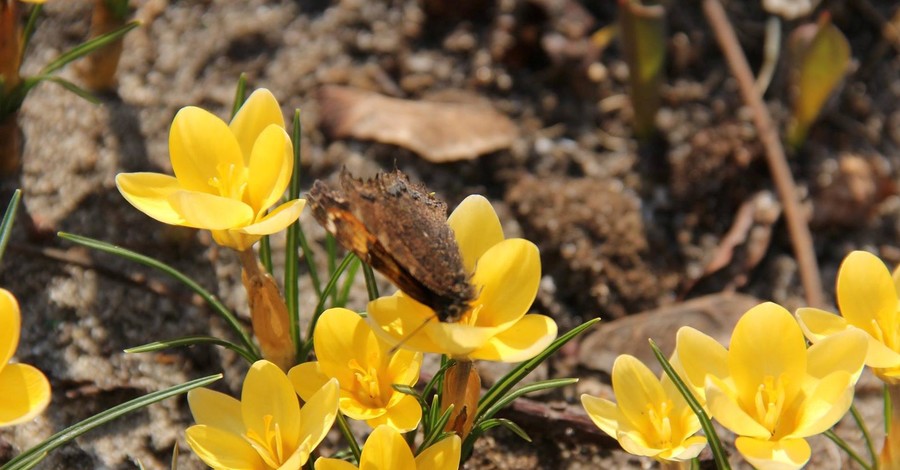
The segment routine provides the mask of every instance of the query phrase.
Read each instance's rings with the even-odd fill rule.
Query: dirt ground
[[[609,367],[616,353],[647,354],[644,340],[651,335],[665,346],[676,326],[690,323],[726,339],[735,318],[759,300],[774,300],[791,310],[804,304],[795,258],[756,131],[697,2],[668,2],[668,57],[656,140],[640,148],[631,137],[631,109],[626,95],[628,71],[618,42],[601,51],[588,43],[591,33],[616,21],[616,3],[572,0],[391,0],[246,0],[136,0],[134,14],[144,25],[126,36],[117,92],[97,107],[51,84],[40,85],[26,100],[19,119],[26,139],[22,174],[2,182],[4,193],[21,186],[33,226],[20,217],[0,271],[0,284],[17,295],[23,310],[23,330],[17,358],[45,370],[53,387],[53,404],[35,422],[0,432],[0,463],[72,423],[123,401],[200,376],[225,371],[218,388],[235,393],[247,367],[233,354],[205,347],[129,356],[121,350],[146,342],[192,334],[228,335],[226,326],[184,288],[154,272],[115,258],[82,250],[51,235],[55,230],[85,235],[157,257],[194,277],[247,319],[236,258],[213,245],[207,233],[163,226],[131,208],[117,192],[113,176],[122,171],[171,171],[167,147],[168,128],[177,109],[194,104],[227,118],[239,74],[246,73],[251,88],[268,87],[278,97],[287,116],[302,109],[304,189],[317,178],[332,179],[343,165],[358,176],[397,166],[454,206],[470,193],[485,194],[495,206],[508,235],[532,239],[541,249],[543,276],[534,311],[552,315],[563,331],[598,315],[603,326],[561,351],[541,374],[583,377],[577,386],[533,400],[555,418],[542,418],[522,408],[508,412],[534,437],[531,445],[504,431],[493,430],[478,446],[466,469],[648,468],[653,464],[624,454],[613,441],[583,426],[578,397],[582,392],[609,396]],[[879,21],[897,14],[893,0],[823,0],[822,6],[851,41],[851,70],[801,150],[789,159],[809,217],[826,295],[831,299],[839,261],[852,249],[871,250],[892,265],[900,264],[900,198],[895,190],[900,172],[900,59],[897,46],[882,38]],[[315,94],[324,85],[346,85],[398,98],[445,100],[464,91],[511,119],[519,135],[509,147],[471,160],[436,165],[399,146],[329,136],[321,127],[323,109]],[[187,447],[183,432],[191,420],[184,398],[169,400],[94,431],[50,455],[40,468],[169,469],[173,446],[179,447],[178,469],[203,468]],[[48,2],[24,66],[26,75],[87,36],[91,1]],[[754,70],[760,66],[766,16],[757,1],[723,1]],[[781,130],[791,114],[784,57],[765,99]],[[877,438],[880,425],[877,381],[865,375],[859,386],[861,408]],[[831,442],[818,438],[810,468],[853,468]],[[307,211],[300,219],[318,248],[325,235]],[[362,310],[366,292],[359,284],[351,299]],[[783,23],[785,33],[815,17]],[[316,299],[305,294],[302,309],[309,313]],[[485,365],[486,382],[498,371]],[[73,66],[62,74],[77,82]]]

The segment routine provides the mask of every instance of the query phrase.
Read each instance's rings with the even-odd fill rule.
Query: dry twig
[[[812,239],[806,218],[800,205],[795,183],[786,159],[785,152],[770,115],[760,95],[754,87],[754,78],[734,30],[719,0],[703,0],[703,9],[732,72],[736,79],[744,102],[751,109],[754,122],[764,148],[768,165],[783,207],[789,233],[799,268],[800,277],[806,296],[807,303],[811,306],[820,307],[824,305],[824,296]]]

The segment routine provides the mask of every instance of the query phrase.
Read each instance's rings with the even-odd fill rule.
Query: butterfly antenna
[[[427,324],[437,318],[436,314],[430,317],[424,321],[418,326],[409,334],[403,338],[389,350],[389,354],[393,355],[395,353],[411,338],[415,335],[419,333]]]

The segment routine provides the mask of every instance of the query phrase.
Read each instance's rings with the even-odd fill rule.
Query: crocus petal
[[[634,425],[645,435],[653,434],[644,428],[643,424],[648,423],[647,412],[647,404],[663,403],[669,400],[665,395],[660,382],[650,369],[636,358],[629,355],[621,355],[615,360],[612,371],[612,383],[619,409],[624,417]]]
[[[168,198],[173,194],[183,189],[175,178],[170,176],[156,173],[121,173],[116,176],[116,185],[123,197],[136,208],[147,215],[163,223],[174,225],[184,225],[185,219],[172,206]]]
[[[385,339],[393,344],[402,341],[403,348],[423,352],[442,353],[441,347],[432,340],[424,331],[423,325],[438,322],[432,310],[411,298],[399,293],[394,295],[381,297],[369,302],[367,307],[368,319],[373,329]]]
[[[0,365],[0,397],[4,397],[0,401],[0,427],[17,424],[29,421],[41,413],[47,406],[51,397],[51,391],[49,382],[42,372],[34,367],[26,364],[15,363],[15,364]]]
[[[314,332],[314,340],[316,355],[319,360],[319,369],[325,376],[337,378],[345,389],[355,382],[355,371],[351,370],[347,365],[354,361],[364,367],[368,364],[366,351],[367,347],[359,348],[367,343],[378,343],[375,335],[371,328],[359,314],[350,310],[342,308],[333,308],[325,311],[320,317]],[[380,357],[376,357],[374,361],[380,361]]]
[[[324,374],[320,371],[318,362],[307,362],[294,366],[289,370],[287,375],[293,386],[295,391],[304,401],[308,400],[328,382],[329,377]]]
[[[325,437],[336,419],[340,392],[339,384],[336,379],[331,379],[317,392],[307,402],[300,411],[300,418],[301,424],[300,435],[304,436],[305,442],[308,446],[307,453],[317,446]],[[305,458],[301,464],[305,463]]]
[[[415,458],[415,468],[418,470],[455,470],[459,468],[460,464],[461,442],[460,437],[454,434],[434,444],[423,451]]]
[[[705,388],[707,374],[722,378],[728,376],[728,354],[726,349],[713,338],[691,327],[682,327],[677,331],[676,338],[677,361],[684,370],[683,379],[690,383],[695,390],[702,393]],[[701,398],[705,399],[705,393]]]
[[[199,388],[188,391],[188,403],[193,417],[198,424],[207,425],[239,435],[243,434],[245,431],[240,402],[234,398],[225,394],[204,388]]]
[[[305,205],[305,199],[296,199],[282,204],[261,219],[256,223],[242,227],[238,231],[251,235],[269,235],[280,231],[286,228],[287,226],[296,221]]]
[[[188,444],[201,460],[212,468],[223,469],[240,469],[263,470],[268,468],[260,456],[246,440],[239,435],[206,425],[197,425],[189,427],[185,432]]]
[[[222,230],[246,225],[253,220],[253,211],[248,205],[236,200],[204,193],[183,190],[172,193],[169,197],[169,201],[173,209],[185,220],[181,225],[197,228],[213,230]]]
[[[267,127],[274,125],[282,129],[285,128],[283,115],[275,97],[268,89],[260,88],[251,93],[232,120],[229,127],[240,146],[241,151],[244,158],[249,158],[256,140]]]
[[[423,354],[405,349],[400,349],[392,356],[388,365],[388,373],[393,379],[393,383],[408,385],[413,385],[418,381],[420,369],[423,359]]]
[[[820,379],[836,371],[843,371],[853,376],[858,376],[865,362],[869,336],[861,330],[853,328],[846,331],[834,334],[811,346],[807,353],[808,357],[807,370],[811,376]]]
[[[275,125],[270,125],[260,134],[252,148],[248,168],[248,184],[247,188],[250,204],[257,212],[256,217],[261,216],[262,212],[277,202],[282,196],[290,181],[293,169],[293,152],[290,138],[283,128]]]
[[[387,426],[379,426],[370,434],[365,443],[360,460],[360,469],[416,469],[416,464],[412,453],[403,437],[395,430]]]
[[[245,165],[240,147],[233,133],[223,121],[211,113],[196,107],[185,107],[177,113],[171,126],[169,140],[170,157],[174,173],[181,187],[187,190],[215,194],[219,194],[219,190],[209,183],[219,176],[221,170],[232,165],[236,168],[243,169]]]
[[[423,329],[424,333],[428,335],[434,343],[440,346],[439,350],[434,352],[446,354],[454,358],[466,358],[476,350],[484,345],[493,337],[505,329],[501,327],[476,327],[459,323],[429,322]]]
[[[589,417],[600,429],[611,437],[616,438],[619,427],[618,418],[620,415],[616,404],[608,400],[584,394],[580,396],[582,404]]]
[[[738,403],[738,398],[722,380],[710,375],[707,379],[705,390],[708,407],[712,416],[726,428],[739,435],[768,439],[771,435],[770,431],[743,410]]]
[[[248,434],[253,432],[258,436],[267,436],[270,429],[267,425],[270,419],[279,426],[282,438],[288,448],[292,448],[299,443],[301,434],[301,414],[299,402],[293,386],[281,369],[272,362],[261,360],[254,363],[248,372],[243,385],[241,399],[243,421]]]
[[[884,327],[893,323],[887,320],[897,315],[898,299],[896,288],[890,273],[882,261],[872,254],[861,251],[854,251],[845,258],[839,269],[836,292],[837,300],[842,316],[852,325],[862,329],[871,335],[878,337],[873,321]],[[891,335],[897,334],[891,331]]]
[[[478,313],[477,326],[502,326],[519,320],[531,306],[537,293],[541,270],[539,250],[532,242],[522,239],[507,239],[493,246],[479,258],[472,280],[473,286],[481,292],[475,304],[483,304],[482,310]]]
[[[616,438],[620,445],[625,451],[634,455],[650,457],[654,457],[665,451],[665,448],[656,447],[646,440],[646,436],[643,431],[629,425],[621,427]]]
[[[0,371],[13,356],[18,345],[21,326],[21,317],[18,303],[14,296],[8,291],[4,289],[0,289]]]
[[[796,427],[787,437],[794,437],[801,438],[819,434],[829,429],[844,416],[852,403],[855,382],[857,377],[841,370],[815,382],[815,387],[804,400],[803,404],[799,411]]]
[[[320,458],[315,461],[315,470],[357,470],[359,468],[346,461],[338,459],[330,458]]]
[[[470,273],[474,272],[478,260],[488,249],[504,240],[504,234],[498,216],[488,200],[480,195],[471,195],[464,199],[451,214],[448,219],[448,224],[453,231],[461,253],[466,271]]]
[[[352,419],[362,421],[369,421],[384,417],[387,410],[383,407],[374,407],[369,403],[364,403],[356,393],[342,391],[339,401],[339,408],[343,414]],[[382,421],[380,424],[384,424]]]
[[[774,441],[755,439],[748,437],[738,437],[735,441],[735,445],[743,457],[754,467],[770,470],[791,470],[801,468],[809,459],[811,455],[811,449],[808,443],[803,439],[794,439]]]
[[[752,308],[743,315],[736,325],[731,338],[728,359],[729,369],[737,390],[741,393],[743,402],[751,403],[760,383],[765,383],[766,377],[802,377],[806,372],[806,344],[800,327],[787,310],[775,303],[765,302]],[[799,385],[799,380],[786,380],[784,384],[786,397],[794,396]]]
[[[422,414],[421,406],[415,397],[408,395],[397,393],[401,398],[383,414],[379,417],[367,420],[367,424],[374,428],[380,425],[386,425],[400,432],[405,432],[410,431],[416,428],[421,420]]]
[[[705,437],[701,436],[692,436],[684,440],[684,441],[681,445],[658,455],[657,458],[676,461],[686,461],[697,457],[707,445],[707,441]]]
[[[520,362],[532,358],[542,351],[555,340],[557,333],[557,324],[550,318],[544,315],[530,314],[523,317],[508,329],[489,339],[486,344],[468,355],[471,359],[507,362]]]
[[[805,335],[810,341],[814,343],[827,336],[838,333],[847,329],[850,325],[843,317],[817,308],[799,308],[796,312],[796,317]]]

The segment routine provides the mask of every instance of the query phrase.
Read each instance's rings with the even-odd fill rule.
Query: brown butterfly
[[[459,249],[452,230],[447,223],[447,205],[428,192],[424,186],[411,183],[406,175],[398,170],[388,173],[380,173],[372,179],[362,180],[352,177],[344,168],[340,176],[340,190],[331,190],[320,180],[315,182],[307,197],[315,218],[333,235],[340,244],[357,255],[360,259],[387,277],[404,293],[434,310],[439,320],[445,322],[456,322],[469,308],[469,304],[476,298],[476,292],[465,269]]]

